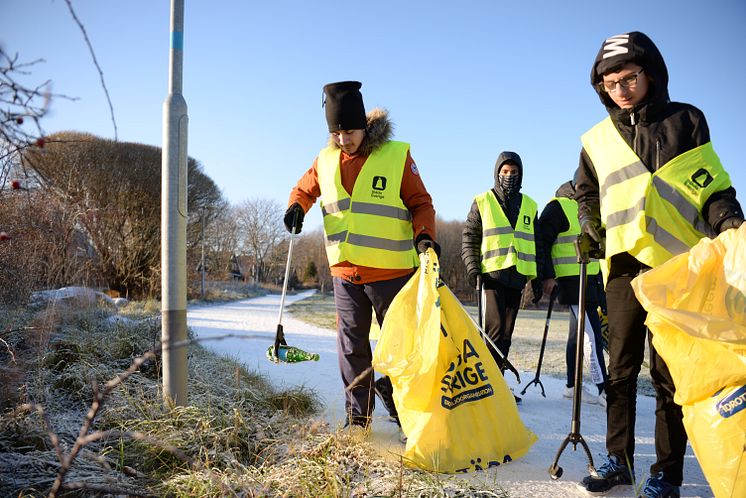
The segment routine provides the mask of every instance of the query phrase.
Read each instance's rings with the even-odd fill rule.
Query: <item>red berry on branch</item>
[[[11,188],[14,190],[17,190],[21,188],[21,184],[19,180],[12,180],[11,184]]]
[[[40,138],[36,140],[35,145],[40,148],[43,148],[45,144],[45,140],[44,137],[40,137]]]
[[[23,117],[20,117],[20,116],[16,118],[16,122],[18,125],[22,125],[24,121]]]
[[[10,240],[11,237],[5,232],[3,231],[4,232],[0,232],[0,241],[5,241]]]

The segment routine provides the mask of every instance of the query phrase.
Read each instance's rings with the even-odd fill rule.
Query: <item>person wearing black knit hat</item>
[[[432,248],[439,256],[440,248],[435,239],[435,212],[407,143],[392,140],[393,126],[385,110],[375,109],[366,114],[361,91],[361,82],[343,81],[323,86],[325,114],[330,135],[328,144],[292,190],[284,220],[287,230],[300,233],[305,214],[317,199],[321,200],[327,255],[333,280],[337,321],[337,347],[341,375],[345,389],[346,426],[369,427],[374,406],[374,393],[378,394],[392,419],[399,422],[391,382],[386,376],[375,380],[371,369],[372,353],[369,337],[373,311],[380,326],[391,301],[419,265],[418,254]]]
[[[634,277],[686,251],[704,237],[713,237],[726,230],[739,227],[743,222],[743,213],[729,178],[713,149],[704,113],[692,105],[670,101],[668,90],[668,71],[660,51],[648,36],[640,32],[630,32],[610,37],[603,42],[591,69],[591,83],[608,113],[607,117],[582,136],[582,147],[575,185],[581,231],[605,257],[601,260],[606,289],[609,330],[608,346],[609,354],[607,393],[607,459],[597,472],[584,478],[579,486],[591,494],[605,493],[615,486],[633,484],[634,478],[636,395],[637,379],[644,356],[647,314],[632,291],[631,282]],[[657,401],[655,438],[656,460],[642,489],[642,497],[679,497],[687,438],[682,419],[682,408],[674,402],[675,387],[667,366],[650,341],[650,368]]]
[[[477,278],[481,278],[484,291],[484,332],[491,341],[487,341],[488,347],[499,368],[504,372],[512,340],[512,335],[521,302],[522,291],[528,281],[538,282],[537,277],[536,254],[543,249],[536,246],[534,238],[537,209],[537,203],[527,195],[520,192],[523,178],[523,162],[516,152],[504,151],[499,154],[494,169],[494,187],[474,198],[462,232],[462,259],[466,267],[468,284],[473,288],[477,288]],[[521,403],[521,398],[514,395],[516,403]]]

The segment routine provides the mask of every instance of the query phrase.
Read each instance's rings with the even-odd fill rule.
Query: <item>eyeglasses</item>
[[[607,93],[614,93],[616,90],[618,85],[624,88],[632,88],[636,87],[638,78],[641,73],[643,73],[644,69],[641,69],[637,72],[629,75],[625,77],[615,81],[602,82],[599,86],[601,90]]]

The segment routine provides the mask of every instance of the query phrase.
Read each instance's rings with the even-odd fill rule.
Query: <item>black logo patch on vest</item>
[[[526,215],[523,216],[523,221],[524,225],[529,226],[531,225],[531,220],[530,216]]]
[[[372,184],[372,188],[375,190],[383,191],[386,187],[387,180],[385,177],[379,176],[374,176]]]
[[[712,175],[705,169],[700,167],[690,178],[695,184],[701,188],[706,188],[713,180]]]

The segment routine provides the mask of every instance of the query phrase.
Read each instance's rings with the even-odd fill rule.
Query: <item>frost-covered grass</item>
[[[86,443],[67,473],[61,496],[137,496],[212,497],[235,496],[361,497],[366,496],[507,496],[497,483],[470,483],[458,478],[413,470],[382,458],[361,431],[332,430],[324,420],[315,417],[319,404],[314,394],[299,388],[276,390],[263,378],[233,360],[221,358],[194,343],[189,350],[189,406],[167,406],[162,398],[160,357],[147,361],[104,399],[88,434],[99,437]],[[97,391],[128,368],[137,357],[157,345],[161,330],[154,304],[128,305],[125,316],[108,309],[78,309],[53,303],[41,309],[5,310],[0,315],[0,362],[4,382],[2,415],[0,419],[0,489],[9,496],[47,496],[60,468],[60,457],[69,454]]]

